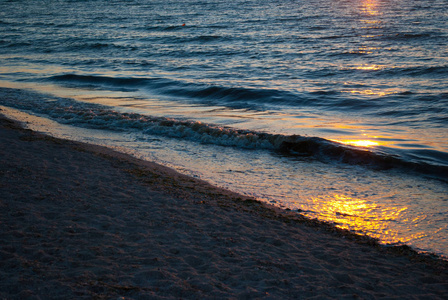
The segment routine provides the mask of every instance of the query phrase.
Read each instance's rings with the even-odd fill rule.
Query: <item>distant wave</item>
[[[191,42],[205,43],[214,42],[227,42],[232,40],[232,38],[218,35],[198,35],[200,36],[195,36],[187,38],[181,38],[182,42],[190,43]]]
[[[162,78],[118,78],[102,76],[98,76],[67,74],[43,79],[72,87],[115,90],[124,91],[134,91],[138,89],[147,89],[152,93],[180,98],[209,105],[226,105],[233,108],[246,108],[258,110],[267,108],[263,104],[272,106],[285,105],[298,107],[309,106],[318,106],[330,108],[334,107],[339,110],[342,107],[352,110],[372,108],[378,105],[374,100],[367,102],[363,102],[356,99],[350,99],[341,97],[340,91],[313,91],[299,95],[289,91],[270,89],[262,89],[238,87],[230,87],[211,85],[192,83]]]
[[[391,76],[398,77],[405,77],[409,76],[414,77],[429,77],[444,78],[448,77],[448,65],[432,66],[420,66],[416,66],[396,67],[388,67],[369,70],[363,69],[348,68],[337,71],[345,75],[358,73],[375,74],[376,77],[381,76],[386,78]],[[321,74],[325,74],[326,71],[330,75],[337,75],[333,69],[333,74],[330,74],[330,71],[326,70],[316,70],[313,75],[317,77]]]
[[[388,116],[410,116],[426,112],[434,113],[433,117],[442,123],[447,123],[445,113],[448,113],[447,99],[446,94],[421,94],[405,92],[384,96],[370,97],[366,100],[362,94],[358,97],[353,95],[347,96],[338,90],[323,90],[303,92],[299,94],[290,91],[273,89],[262,89],[242,87],[229,87],[194,83],[164,78],[115,77],[69,74],[48,77],[43,80],[78,88],[103,89],[124,92],[128,91],[147,90],[151,93],[168,96],[178,99],[212,105],[225,105],[232,108],[238,108],[262,110],[277,106],[306,107],[317,107],[332,110],[358,111],[362,110],[369,114]],[[405,96],[409,106],[398,105],[402,100]],[[432,70],[440,74],[447,69],[443,67]],[[418,68],[408,72],[424,72]]]
[[[251,107],[250,102],[255,100],[258,104],[262,103],[279,105],[288,103],[290,104],[297,103],[299,99],[296,95],[290,92],[268,89],[253,89],[247,88],[214,86],[197,84],[190,83],[162,78],[117,78],[101,76],[89,76],[70,74],[55,76],[46,79],[51,81],[71,85],[75,85],[94,88],[110,88],[124,90],[131,88],[145,88],[163,95],[187,98],[191,100],[197,100],[211,104],[222,104],[222,101],[233,105],[233,107]]]
[[[349,164],[364,165],[377,169],[402,168],[439,177],[443,180],[448,180],[448,166],[434,165],[418,162],[408,161],[398,156],[383,154],[344,145],[317,137],[307,137],[296,135],[284,135],[222,127],[195,121],[149,116],[133,113],[123,113],[115,111],[108,107],[95,104],[78,102],[72,99],[49,96],[23,90],[0,88],[0,104],[3,105],[44,115],[58,122],[75,126],[98,129],[117,131],[137,131],[147,134],[186,139],[195,142],[247,149],[262,149],[275,151],[286,156],[297,157],[309,157],[327,162],[336,161]]]
[[[427,77],[434,77],[434,76],[442,78],[448,78],[448,65],[443,66],[421,66],[403,67],[386,69],[378,71],[378,75],[384,74],[387,75],[400,76],[400,77],[404,76]]]
[[[93,50],[103,50],[108,48],[113,49],[128,49],[128,47],[107,42],[99,42],[95,41],[91,42],[87,41],[82,41],[84,42],[68,43],[64,45],[66,50],[71,51]]]
[[[397,33],[383,36],[384,39],[399,40],[418,39],[426,39],[431,38],[435,36],[437,36],[437,34],[433,32],[416,33],[408,32],[405,32],[401,33]]]

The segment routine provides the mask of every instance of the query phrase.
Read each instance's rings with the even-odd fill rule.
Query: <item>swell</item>
[[[311,76],[313,76],[316,78],[324,76],[335,76],[360,75],[364,74],[368,76],[374,75],[378,77],[382,77],[386,78],[397,77],[401,78],[404,77],[417,77],[442,78],[446,78],[448,75],[448,65],[436,65],[432,66],[416,65],[417,66],[395,67],[387,67],[370,70],[363,69],[347,68],[342,69],[338,70],[323,70],[319,69],[311,72]]]
[[[317,137],[307,137],[296,135],[283,135],[217,126],[196,121],[184,120],[150,116],[134,113],[123,113],[114,110],[110,107],[88,103],[81,103],[71,99],[39,94],[29,91],[5,88],[0,88],[0,104],[18,109],[27,111],[45,116],[60,123],[81,127],[114,131],[133,132],[137,131],[146,134],[185,139],[195,142],[245,149],[255,149],[270,150],[291,158],[305,157],[327,162],[338,162],[356,165],[362,165],[381,170],[393,168],[400,168],[437,177],[444,181],[448,181],[448,165],[434,165],[423,162],[409,161],[400,156],[381,153],[344,145]]]
[[[322,90],[296,93],[285,90],[242,87],[231,87],[194,83],[164,78],[132,77],[113,77],[71,74],[64,74],[43,79],[60,84],[78,88],[100,89],[124,91],[135,91],[139,90],[189,101],[202,103],[208,105],[225,105],[232,108],[238,108],[258,110],[268,109],[273,106],[309,107],[339,111],[343,110],[356,111],[363,111],[367,114],[388,116],[393,115],[399,117],[425,113],[431,113],[442,122],[446,122],[445,114],[447,110],[446,93],[421,93],[405,92],[383,96],[374,97],[370,96],[366,98],[362,95],[352,95],[348,98],[347,93],[343,93],[336,87],[330,90]],[[410,104],[407,106],[397,105],[405,101]],[[443,70],[437,69],[438,75]]]
[[[394,76],[405,77],[403,76],[418,77],[427,77],[446,78],[448,75],[448,65],[444,65],[442,66],[420,66],[406,67],[402,67],[386,69],[375,72],[379,75]]]
[[[418,33],[410,32],[401,32],[399,33],[395,33],[385,34],[384,36],[380,36],[378,39],[397,41],[419,40],[423,41],[428,40],[432,40],[435,38],[444,38],[444,36],[439,34],[438,32],[422,32]]]
[[[202,84],[196,84],[162,78],[118,78],[99,76],[87,76],[71,74],[52,76],[46,80],[71,86],[74,85],[81,87],[115,89],[123,90],[132,89],[148,89],[153,92],[163,95],[185,98],[192,100],[196,100],[210,104],[222,104],[223,101],[237,108],[244,107],[252,108],[251,102],[270,104],[288,104],[297,103],[298,97],[291,92],[268,89],[261,89],[233,87],[214,86]]]

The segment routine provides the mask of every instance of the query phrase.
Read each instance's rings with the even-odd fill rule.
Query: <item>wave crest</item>
[[[245,149],[256,149],[271,150],[286,156],[295,157],[309,157],[327,162],[336,161],[344,163],[359,165],[367,165],[376,169],[387,169],[397,167],[437,176],[443,180],[448,180],[448,167],[408,161],[398,156],[383,154],[360,148],[353,147],[316,137],[306,137],[298,135],[283,135],[224,127],[195,121],[149,116],[136,113],[124,113],[116,111],[109,107],[96,104],[78,102],[72,99],[54,97],[35,93],[28,91],[5,88],[0,88],[1,104],[7,106],[45,115],[58,122],[75,126],[116,131],[131,132],[135,130],[146,134],[185,139],[196,142]]]

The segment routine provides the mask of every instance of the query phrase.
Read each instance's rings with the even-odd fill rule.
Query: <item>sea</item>
[[[422,253],[431,253],[447,258],[448,252],[448,1],[442,0],[100,0],[0,0],[0,113],[23,122],[29,128],[58,137],[101,145],[170,167],[182,173],[299,214],[377,239],[386,247],[406,245]]]

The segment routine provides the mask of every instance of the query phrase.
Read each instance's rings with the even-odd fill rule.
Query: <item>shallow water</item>
[[[6,1],[0,2],[0,105],[38,116],[30,125],[55,135],[111,146],[173,167],[183,172],[258,198],[380,239],[386,243],[406,243],[418,249],[447,255],[448,149],[448,85],[446,4],[444,0],[430,1],[379,0],[311,1],[146,1],[86,1],[74,0],[37,2],[24,0],[18,2]]]

